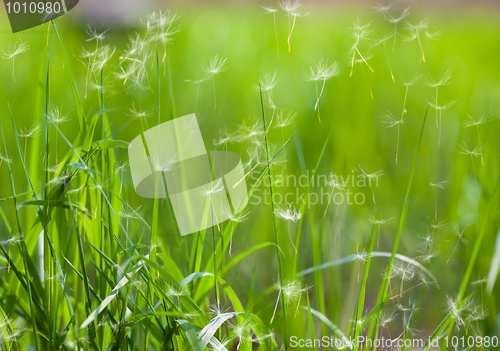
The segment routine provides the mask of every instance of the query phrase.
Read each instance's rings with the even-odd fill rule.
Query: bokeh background
[[[500,169],[499,149],[500,81],[500,3],[496,1],[403,1],[396,3],[398,13],[410,5],[409,22],[415,23],[428,17],[430,33],[440,32],[434,41],[423,37],[424,63],[418,42],[403,40],[408,32],[404,20],[399,27],[394,51],[390,39],[385,53],[382,45],[369,49],[372,72],[363,64],[356,64],[350,77],[350,50],[354,41],[348,29],[357,18],[361,24],[371,22],[372,40],[380,40],[395,28],[373,9],[374,1],[325,1],[303,2],[310,15],[297,18],[291,40],[291,52],[287,51],[288,19],[281,10],[276,15],[279,52],[276,47],[273,17],[260,6],[279,6],[275,3],[251,1],[212,2],[206,1],[82,1],[75,10],[56,21],[86,113],[90,116],[99,111],[96,91],[88,83],[84,50],[95,50],[95,43],[87,41],[86,26],[107,31],[104,42],[118,49],[104,70],[106,107],[113,109],[108,114],[112,130],[131,120],[130,110],[136,108],[158,112],[158,87],[153,74],[147,90],[128,89],[117,77],[121,55],[134,31],[142,30],[141,16],[147,11],[167,8],[179,14],[179,30],[169,47],[173,84],[169,87],[162,68],[162,122],[170,118],[169,90],[173,92],[177,117],[197,112],[206,145],[217,139],[218,117],[226,130],[234,134],[247,119],[261,116],[260,94],[255,90],[259,75],[277,71],[277,84],[272,93],[279,109],[298,114],[293,125],[269,131],[269,140],[278,148],[293,134],[274,173],[299,176],[313,170],[327,136],[331,133],[318,174],[357,175],[359,166],[369,171],[384,170],[374,190],[376,205],[369,188],[354,188],[367,196],[363,205],[315,205],[305,210],[297,264],[298,271],[313,266],[312,242],[316,243],[323,263],[364,251],[372,228],[367,219],[378,207],[383,218],[396,218],[381,227],[376,251],[391,252],[404,192],[425,111],[436,92],[425,83],[451,69],[453,76],[449,84],[439,89],[439,102],[456,101],[452,107],[442,112],[442,137],[439,145],[434,109],[430,109],[411,195],[409,212],[398,252],[414,259],[421,255],[422,234],[433,233],[438,255],[425,265],[437,277],[438,285],[416,287],[392,302],[394,306],[413,297],[420,307],[415,327],[421,337],[430,335],[446,314],[446,300],[457,292]],[[47,24],[18,34],[11,34],[4,8],[0,12],[0,50],[21,40],[29,45],[29,51],[15,57],[15,81],[12,76],[12,60],[1,60],[0,114],[18,192],[29,191],[13,137],[7,103],[11,108],[18,129],[41,124],[41,135],[27,140],[29,162],[38,164],[31,176],[38,189],[42,189],[45,169],[42,115],[36,115],[45,102],[44,92],[37,89],[45,80],[42,56],[47,54]],[[251,254],[228,272],[225,278],[242,301],[256,303],[255,310],[266,323],[271,319],[278,293],[268,289],[278,282],[276,250],[268,246]],[[326,316],[343,330],[347,331],[357,300],[362,263],[355,262],[322,270]],[[50,105],[59,107],[70,119],[58,126],[67,138],[73,141],[79,130],[61,46],[55,40],[51,50]],[[233,239],[233,252],[239,253],[257,244],[274,240],[272,208],[265,203],[250,206],[249,219],[238,227]],[[479,256],[473,270],[473,280],[485,279],[492,264],[500,221],[500,205],[496,200]],[[192,273],[184,251],[194,243],[194,236],[178,237],[165,216],[160,216],[161,235],[167,250],[184,275]],[[483,283],[469,286],[477,301],[489,311],[480,328],[488,335],[498,335],[500,289],[497,281],[492,294],[487,294]],[[314,82],[307,81],[304,73],[324,59],[339,62],[340,75],[327,81],[320,103],[321,122],[314,108],[316,93]],[[122,196],[133,208],[139,208],[146,221],[151,223],[153,202],[136,196],[127,168],[110,181],[120,181]],[[476,118],[489,111],[493,118],[480,128],[484,162],[459,152],[462,141],[473,147],[478,146],[477,129],[463,127],[468,114]],[[400,116],[408,82],[416,73],[422,78],[409,89],[406,103],[407,119],[400,129],[399,160],[395,161],[397,130],[385,126],[382,119],[388,112]],[[278,219],[285,267],[285,278],[289,279],[294,251],[287,232],[295,239],[296,225]],[[368,284],[366,308],[373,308],[387,259],[374,257]],[[191,83],[205,76],[204,68],[214,55],[227,58],[227,68],[215,77],[217,112],[215,116],[213,82]],[[52,129],[50,163],[55,166],[69,149],[63,139]],[[306,315],[294,315],[295,308],[291,308],[288,335],[305,335]],[[138,134],[142,123],[135,119],[115,137],[128,143]],[[0,167],[0,199],[12,196],[5,162]],[[140,221],[130,221],[133,237],[148,246],[149,234]],[[319,309],[317,282],[311,273],[302,280],[309,287],[311,305]],[[238,152],[246,163],[249,144],[229,143],[226,149]],[[8,218],[13,220],[16,212],[8,200],[0,202]],[[455,224],[467,227],[463,241],[458,241],[453,229]],[[117,162],[127,162],[127,149],[116,149]],[[29,154],[32,143],[40,144],[39,155]],[[205,240],[205,256],[213,251],[211,240]],[[443,189],[432,189],[431,182],[446,182]],[[278,192],[296,191],[290,187],[276,187]],[[276,320],[271,327],[280,330],[282,321]],[[7,237],[5,226],[0,224],[1,236]],[[147,123],[155,125],[158,117],[151,117]],[[366,53],[371,45],[363,43],[362,52]],[[156,69],[150,61],[148,70],[153,73]],[[401,330],[401,322],[395,322],[394,329]],[[388,62],[395,76],[393,83]],[[408,289],[419,282],[408,282]],[[273,110],[266,108],[267,119]]]

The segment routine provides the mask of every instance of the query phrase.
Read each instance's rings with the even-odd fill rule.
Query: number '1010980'
[[[22,13],[26,14],[30,13],[33,14],[37,13],[41,14],[46,13],[61,13],[63,10],[61,3],[57,2],[39,1],[40,2],[23,2],[25,3],[17,2],[6,2],[5,6],[6,6],[7,13],[17,13],[15,14]]]

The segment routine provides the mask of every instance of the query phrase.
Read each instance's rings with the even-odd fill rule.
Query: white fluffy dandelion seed
[[[19,137],[26,138],[30,138],[35,137],[39,135],[41,130],[41,125],[32,125],[31,127],[27,128],[21,128],[19,134],[18,132]]]
[[[260,6],[265,10],[266,14],[272,14],[273,18],[274,29],[275,37],[276,42],[277,52],[279,52],[279,46],[277,30],[276,19],[276,14],[278,10],[275,8],[267,6]]]
[[[332,188],[326,208],[324,213],[324,217],[325,217],[332,199],[335,191],[340,192],[346,191],[345,190],[347,186],[347,182],[342,181],[340,177],[332,172],[330,172],[329,176],[325,183],[327,186]]]
[[[358,176],[360,180],[364,181],[366,183],[367,181],[369,185],[372,192],[372,195],[374,204],[376,204],[372,181],[376,181],[375,182],[378,187],[378,183],[379,179],[384,173],[382,169],[376,171],[371,173],[366,172],[360,165],[357,170],[358,170],[359,174]]]
[[[274,211],[274,215],[278,217],[287,221],[288,221],[288,232],[290,240],[294,249],[297,253],[297,249],[292,239],[291,235],[290,226],[290,222],[297,224],[298,221],[302,218],[302,214],[298,211],[292,206],[290,205],[287,207],[282,207],[278,205],[276,209]]]
[[[154,157],[154,159],[153,164],[156,171],[161,172],[169,172],[175,169],[178,165],[179,159],[178,160],[178,155],[174,155],[174,156],[169,158],[169,159],[164,160],[160,160],[160,158],[156,157]]]
[[[372,48],[380,45],[381,44],[382,44],[387,61],[389,69],[391,75],[391,79],[395,82],[395,79],[390,61],[387,51],[386,46],[386,42],[393,37],[397,36],[396,35],[396,33],[394,32],[377,41],[372,44]]]
[[[230,220],[231,224],[231,228],[230,243],[229,252],[230,258],[232,255],[232,245],[234,229],[234,223],[241,223],[247,220],[249,216],[249,211],[248,209],[241,212],[237,214],[235,214],[229,209],[223,209],[222,213]]]
[[[296,20],[299,17],[303,17],[309,15],[304,6],[297,0],[293,1],[287,0],[280,0],[279,4],[283,11],[287,14],[288,18],[289,30],[289,34],[287,39],[288,47],[288,52],[292,51],[291,50],[291,42],[290,44],[292,34],[295,26]]]
[[[214,101],[214,117],[216,114],[216,98],[215,77],[216,75],[227,69],[226,63],[227,59],[227,58],[220,57],[216,54],[211,60],[208,65],[204,67],[206,72],[205,76],[202,80],[202,81],[207,80],[211,78],[213,83]]]
[[[298,279],[296,279],[285,285],[280,285],[279,283],[275,285],[276,290],[278,290],[278,296],[273,315],[270,322],[271,323],[273,322],[279,301],[282,294],[286,305],[281,307],[284,308],[293,304],[297,303],[297,312],[299,307],[301,298],[303,293],[308,291],[308,287],[303,285],[303,283]]]
[[[1,166],[3,162],[8,163],[9,163],[12,161],[5,156],[5,155],[0,152],[0,166]]]
[[[395,118],[391,112],[388,112],[383,118],[383,124],[387,127],[385,128],[390,128],[397,127],[397,137],[396,158],[396,165],[398,161],[399,146],[400,132],[400,128],[403,124],[405,120],[404,116],[403,116],[399,119]]]
[[[15,57],[19,55],[28,51],[29,47],[26,43],[19,40],[13,46],[6,50],[2,50],[2,54],[3,59],[10,60],[12,60],[12,75],[14,82],[15,80]]]
[[[429,25],[428,23],[428,19],[424,19],[419,22],[415,24],[414,24],[407,22],[407,29],[409,33],[408,34],[405,38],[406,41],[410,41],[417,40],[422,54],[422,60],[424,63],[426,62],[425,57],[424,49],[423,49],[421,37],[422,33],[426,33],[428,30]]]
[[[32,138],[37,137],[40,133],[41,129],[41,125],[33,125],[29,128],[21,128],[20,132],[18,133],[19,137],[24,138],[25,138],[24,158],[25,156],[26,158],[27,146],[27,142],[28,138]]]
[[[491,120],[491,113],[483,113],[480,118],[476,120],[476,119],[472,118],[468,113],[467,115],[469,119],[468,120],[464,122],[464,126],[467,128],[475,126],[477,130],[478,138],[479,145],[481,145],[481,139],[480,135],[479,126],[485,124]],[[481,149],[481,162],[484,166],[483,154]]]
[[[18,243],[23,241],[23,237],[22,234],[18,233],[11,238],[3,241],[0,241],[0,246],[8,246],[13,244]]]
[[[58,107],[54,107],[53,109],[48,112],[46,116],[51,122],[57,124],[55,125],[69,121],[69,115],[64,114],[60,108]]]
[[[104,41],[104,40],[109,29],[104,30],[102,31],[98,31],[97,29],[90,27],[92,26],[87,26],[86,30],[85,28],[86,35],[87,33],[88,39],[85,41],[95,41],[98,43]]]
[[[364,25],[360,25],[359,19],[357,19],[353,22],[353,26],[349,28],[349,30],[354,39],[354,43],[351,48],[352,57],[351,62],[351,69],[350,76],[352,76],[354,68],[354,64],[356,63],[356,55],[360,55],[359,56],[362,62],[364,62],[373,73],[374,71],[365,58],[361,53],[359,49],[359,46],[361,42],[369,39],[369,37],[373,31],[370,27],[371,27],[371,22]]]
[[[238,135],[237,133],[230,133],[224,126],[220,128],[220,130],[218,138],[213,140],[213,145],[224,146],[227,150],[227,145],[230,144],[237,142],[239,140]]]
[[[263,92],[267,92],[271,91],[276,87],[277,83],[277,72],[275,71],[273,72],[268,72],[264,74],[260,80],[259,85],[255,85],[254,87],[254,91],[258,92],[262,91]]]
[[[314,67],[310,66],[309,72],[305,74],[307,80],[316,82],[316,92],[317,100],[315,104],[315,110],[318,110],[318,119],[319,117],[319,113],[318,106],[325,87],[326,81],[334,77],[338,76],[340,72],[340,68],[338,62],[329,62],[329,60],[322,60]],[[322,82],[322,86],[320,91],[318,93],[318,87],[317,83],[318,81]]]
[[[387,21],[394,25],[394,33],[393,50],[394,52],[397,35],[398,27],[399,23],[410,14],[410,9],[409,7],[405,9],[404,9],[399,16],[395,16],[390,13],[388,11],[384,14]]]
[[[447,265],[448,263],[454,254],[459,244],[462,243],[466,245],[468,242],[464,237],[464,236],[466,229],[467,228],[461,228],[457,225],[455,225],[454,228],[454,234],[457,238],[457,241],[452,252],[450,256],[446,262]]]
[[[411,281],[415,278],[416,274],[416,269],[414,265],[400,260],[396,260],[393,265],[392,270],[390,276],[391,279],[398,279],[401,281],[400,290],[400,297],[402,297],[404,292],[403,287],[405,282]]]
[[[438,107],[439,87],[442,86],[449,85],[450,81],[453,76],[451,70],[447,70],[441,77],[441,78],[434,79],[431,77],[426,83],[429,87],[434,88],[435,88],[436,91],[434,99],[434,104],[431,104],[431,106],[435,106],[436,112],[436,126],[439,127],[439,124],[440,120],[438,122],[438,115],[440,119],[440,114],[441,109],[436,107]]]
[[[385,5],[378,3],[376,3],[373,7],[373,9],[377,12],[384,14],[384,15],[395,8],[395,4],[392,2],[389,3]]]
[[[434,108],[436,112],[439,117],[439,131],[438,146],[440,145],[442,126],[442,111],[450,108],[454,105],[457,100],[453,100],[443,105],[437,105],[437,104],[436,100],[434,103],[430,103],[430,106]]]
[[[437,201],[436,190],[439,189],[444,189],[446,184],[449,181],[445,181],[437,182],[431,181],[429,184],[433,191],[434,202],[435,206],[435,219],[437,222]]]
[[[482,154],[483,145],[478,145],[475,149],[471,149],[467,146],[466,142],[462,142],[459,146],[460,146],[460,153],[466,155],[470,156],[473,170],[474,176],[477,182],[477,180],[474,162],[474,157],[480,157]]]
[[[277,114],[275,128],[281,128],[281,129],[293,124],[297,116],[296,112],[280,110]]]

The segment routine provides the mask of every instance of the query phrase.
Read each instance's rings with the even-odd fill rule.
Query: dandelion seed
[[[252,330],[257,328],[257,324],[253,323],[250,316],[241,319],[236,321],[238,322],[234,323],[229,323],[229,327],[230,331],[233,336],[230,340],[237,339],[238,344],[237,345],[236,350],[239,350],[241,345],[251,345],[254,340],[252,336]]]
[[[56,107],[49,111],[46,116],[51,122],[57,124],[55,125],[69,121],[69,115],[65,115],[59,107]]]
[[[385,15],[386,20],[393,24],[394,24],[394,33],[393,50],[394,52],[397,35],[398,25],[404,18],[406,18],[410,13],[410,8],[408,7],[398,16],[397,17],[392,15],[387,11]]]
[[[435,206],[435,219],[437,222],[437,202],[436,189],[444,189],[447,182],[448,181],[435,182],[431,181],[429,184],[433,191],[434,202]]]
[[[407,29],[409,32],[408,36],[406,37],[406,41],[412,41],[416,39],[418,42],[422,55],[422,60],[425,64],[425,55],[421,39],[422,32],[424,32],[425,33],[428,29],[429,24],[427,19],[425,19],[415,24],[410,24],[412,23],[407,22]]]
[[[481,145],[481,139],[480,135],[479,126],[485,124],[491,120],[491,113],[483,113],[479,119],[477,120],[473,119],[468,113],[467,115],[469,119],[469,120],[464,122],[464,124],[466,128],[473,127],[475,126],[477,130],[478,138],[479,145]],[[484,165],[482,149],[481,151],[481,161],[482,165]]]
[[[442,77],[435,80],[431,78],[431,79],[426,82],[426,83],[429,87],[437,89],[436,90],[436,92],[434,100],[435,101],[434,106],[438,106],[439,87],[442,86],[449,85],[452,77],[452,73],[451,70],[447,70],[443,75]],[[441,110],[438,108],[436,108],[436,126],[439,127],[438,115],[441,116],[440,113]],[[439,115],[438,113],[439,110]]]
[[[432,244],[430,244],[423,250],[419,250],[419,251],[422,255],[418,258],[420,261],[430,263],[432,259],[438,256],[439,256],[439,252],[434,250],[433,251]]]
[[[291,50],[291,42],[290,44],[292,34],[295,26],[296,20],[299,17],[303,17],[309,15],[309,13],[305,11],[305,9],[301,3],[297,0],[293,1],[289,0],[280,0],[279,4],[283,11],[287,14],[288,18],[289,30],[289,34],[287,39],[288,47],[288,52],[292,51]]]
[[[395,8],[395,4],[392,2],[391,2],[386,5],[380,4],[381,3],[376,3],[373,7],[373,8],[376,12],[383,13],[384,15]]]
[[[392,217],[388,219],[377,219],[376,216],[372,215],[369,215],[368,220],[369,223],[375,226],[377,226],[377,247],[379,247],[380,233],[380,226],[383,225],[390,223],[394,218],[395,217]]]
[[[446,262],[447,265],[454,254],[459,244],[462,243],[466,245],[468,242],[464,237],[465,232],[465,228],[459,228],[456,224],[454,228],[454,233],[457,238],[457,241],[452,253]]]
[[[154,158],[153,164],[156,171],[161,172],[169,172],[177,168],[179,162],[178,158],[178,154],[173,156],[165,160],[161,160],[160,158]]]
[[[297,311],[300,304],[300,301],[303,293],[308,291],[309,287],[304,287],[301,281],[296,279],[283,286],[279,284],[279,283],[275,285],[276,290],[279,292],[273,315],[270,322],[271,325],[274,319],[281,294],[283,295],[286,306],[282,306],[283,309],[297,302]]]
[[[377,46],[381,44],[383,45],[384,50],[388,65],[393,82],[395,82],[395,78],[393,73],[392,68],[389,57],[387,52],[386,45],[386,41],[390,39],[394,36],[395,36],[395,33],[393,33],[372,44],[372,48]]]
[[[24,322],[18,326],[14,326],[12,327],[8,325],[14,322],[6,317],[3,322],[0,322],[0,331],[3,333],[0,333],[0,346],[3,346],[4,342],[13,343],[18,343],[23,336],[27,329],[27,323]]]
[[[416,84],[420,78],[420,74],[416,73],[415,74],[410,81],[405,81],[404,86],[405,84],[405,95],[403,103],[402,113],[401,115],[401,119],[403,119],[407,111],[406,110],[406,104],[408,95],[409,87],[412,86],[416,85]]]
[[[297,113],[291,111],[285,112],[281,110],[277,115],[277,119],[275,128],[284,128],[292,124],[295,120],[297,116]]]
[[[98,43],[104,41],[104,40],[109,29],[105,30],[100,32],[93,28],[89,26],[88,25],[85,31],[88,37],[89,38],[85,41],[95,41]]]
[[[340,192],[341,192],[345,191],[347,184],[347,182],[342,182],[338,176],[332,172],[330,172],[328,179],[327,181],[326,179],[325,185],[330,187],[332,188],[326,208],[324,213],[324,217],[326,217],[327,212],[335,191]]]
[[[397,119],[391,114],[393,113],[388,112],[383,118],[383,124],[387,127],[385,128],[390,128],[397,127],[397,137],[396,158],[396,165],[398,161],[399,146],[400,132],[400,127],[404,122],[405,120],[403,116],[401,119]]]
[[[373,215],[369,215],[368,222],[372,224],[372,225],[376,225],[378,226],[386,224],[391,222],[394,218],[395,217],[392,217],[388,219],[375,219],[377,218]]]
[[[433,219],[431,219],[429,225],[432,230],[433,237],[435,235],[436,231],[444,227],[446,224],[445,220],[438,222],[437,220]]]
[[[481,317],[478,318],[485,318],[485,312],[487,314],[484,309],[483,302],[483,284],[487,284],[489,282],[489,278],[488,276],[484,277],[484,278],[476,280],[472,282],[472,285],[478,285],[480,286],[481,296]],[[475,321],[475,317],[470,319],[474,319]]]
[[[380,326],[383,328],[388,330],[389,326],[395,319],[395,311],[390,311],[392,312],[387,312],[382,315],[380,319]]]
[[[360,58],[367,66],[373,73],[374,71],[367,61],[361,53],[359,49],[360,43],[365,40],[368,40],[370,35],[374,31],[370,30],[371,22],[364,25],[360,25],[358,18],[353,22],[353,26],[349,28],[351,33],[354,38],[354,43],[351,48],[352,55],[351,64],[351,69],[350,76],[352,76],[357,53],[360,57]]]
[[[318,118],[321,123],[318,106],[325,87],[326,81],[334,77],[338,76],[340,72],[340,68],[338,63],[336,62],[331,63],[327,60],[321,60],[314,68],[310,66],[310,72],[306,76],[307,81],[314,81],[316,84],[316,92],[317,100],[315,106],[315,110],[318,110]],[[318,87],[317,82],[322,80],[322,87],[318,94]]]
[[[453,320],[455,320],[458,328],[463,324],[465,324],[466,315],[470,310],[473,303],[471,299],[465,303],[455,298],[447,297],[447,307],[446,312],[452,316]]]
[[[69,120],[69,115],[65,115],[59,107],[55,107],[46,114],[47,122],[50,121],[56,125],[58,127],[60,123],[63,123]],[[56,148],[56,164],[58,161],[58,156],[57,152],[58,148],[57,149],[58,138],[56,134],[55,150]]]
[[[260,140],[262,135],[264,135],[264,131],[262,130],[261,123],[258,119],[254,117],[255,118],[249,118],[243,121],[239,131],[238,130],[239,140],[241,141],[250,140],[254,138],[256,138]]]
[[[19,134],[18,132],[19,137],[25,138],[29,138],[38,136],[40,132],[41,128],[41,125],[33,125],[29,128],[24,129],[22,127]]]
[[[465,142],[460,143],[460,153],[466,155],[470,156],[473,169],[474,176],[477,183],[477,180],[474,162],[474,157],[480,157],[482,154],[482,145],[478,145],[477,147],[473,149],[469,149],[469,148]]]
[[[365,182],[368,181],[370,188],[372,192],[372,196],[374,204],[376,204],[374,191],[373,189],[372,180],[376,181],[376,185],[378,185],[378,181],[380,177],[384,174],[382,169],[379,170],[372,173],[369,173],[363,170],[362,166],[358,166],[358,170],[359,174],[358,176],[361,180]]]
[[[62,288],[63,290],[65,285],[67,274],[66,274],[61,271],[59,272],[53,276],[49,276],[51,275],[47,272],[44,272],[44,277],[45,281],[53,281]]]
[[[400,297],[404,296],[403,295],[403,290],[404,282],[410,281],[414,279],[416,274],[415,267],[411,264],[400,260],[396,260],[393,265],[392,270],[390,275],[390,279],[401,279],[400,292]]]
[[[421,245],[426,249],[432,246],[433,242],[434,242],[433,237],[429,232],[426,232],[425,234],[418,236],[422,239],[422,243]]]
[[[141,110],[129,109],[129,113],[130,112],[128,115],[134,118],[140,119],[149,117],[153,114],[153,110],[152,109],[148,110]]]
[[[24,158],[26,157],[27,149],[27,139],[35,137],[39,135],[41,130],[41,125],[33,125],[29,128],[25,129],[21,128],[20,133],[19,131],[18,136],[25,139]]]
[[[215,194],[217,194],[221,193],[225,191],[225,187],[223,183],[222,179],[218,179],[217,181],[209,183],[210,184],[205,185],[205,189],[200,190],[204,197],[209,197]]]
[[[269,72],[264,74],[260,80],[260,84],[254,86],[254,91],[257,92],[267,92],[271,91],[276,87],[277,83],[277,73],[276,71],[274,72]]]
[[[239,223],[243,222],[248,219],[249,214],[249,210],[248,209],[239,213],[240,214],[233,214],[233,212],[229,209],[223,209],[223,213],[231,222],[231,230],[230,241],[229,254],[231,258],[232,256],[232,246],[234,230],[234,223]]]
[[[168,43],[169,43],[173,40],[173,36],[180,31],[179,26],[173,24],[180,17],[176,14],[172,14],[165,20],[167,21],[158,27],[155,34],[152,36],[152,40],[159,43],[163,45],[164,53],[162,60],[164,63],[167,56],[167,50],[166,48]]]
[[[95,72],[101,72],[114,55],[116,51],[116,48],[113,48],[108,45],[102,45],[104,46],[100,46],[97,50],[93,52],[88,54],[88,57],[91,58],[92,65]]]
[[[122,209],[119,213],[120,216],[127,219],[140,219],[141,217],[140,208],[143,206],[140,206],[136,209],[129,208],[122,205]]]
[[[226,65],[227,58],[223,58],[216,55],[211,59],[211,60],[208,65],[204,67],[206,71],[206,74],[203,80],[207,80],[211,78],[213,83],[214,99],[214,117],[216,114],[216,97],[215,80],[215,76],[223,71],[227,68]]]
[[[406,305],[399,304],[395,307],[403,313],[402,321],[403,327],[403,332],[395,340],[402,338],[404,339],[408,336],[414,335],[417,330],[411,327],[415,313],[419,310],[418,305],[416,301],[411,298]]]
[[[438,146],[440,145],[442,125],[442,111],[448,109],[452,107],[456,101],[457,100],[454,100],[444,105],[438,106],[436,102],[429,104],[436,110],[436,114],[437,112],[439,116],[439,131]]]
[[[288,232],[290,240],[294,248],[295,252],[297,252],[297,249],[292,239],[291,235],[290,226],[290,222],[297,224],[298,221],[302,218],[302,214],[295,209],[295,208],[290,205],[288,207],[281,207],[278,205],[276,209],[274,211],[275,216],[276,216],[285,220],[288,221]]]
[[[273,16],[273,20],[275,36],[277,51],[279,54],[279,44],[277,31],[276,18],[277,9],[271,7],[261,6],[266,12],[266,14],[272,14]]]
[[[144,89],[148,88],[148,72],[146,67],[146,63],[152,55],[152,51],[147,49],[148,41],[144,39],[137,33],[135,36],[131,38],[126,51],[120,58],[120,63],[119,72],[115,74],[118,79],[123,80],[124,86],[129,80],[132,82],[133,86],[139,89]]]
[[[5,51],[2,48],[2,54],[3,52],[2,58],[8,60],[12,60],[12,75],[14,82],[15,80],[15,57],[19,55],[28,51],[29,50],[29,46],[25,43],[20,40],[15,43],[13,47],[9,47],[9,49]]]
[[[13,244],[18,243],[23,241],[23,237],[22,234],[17,234],[12,237],[12,238],[2,241],[0,241],[0,246],[9,246]]]

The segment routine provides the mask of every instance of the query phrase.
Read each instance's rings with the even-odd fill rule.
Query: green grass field
[[[500,198],[497,190],[500,173],[500,65],[500,13],[486,10],[448,9],[434,12],[415,8],[395,26],[386,17],[402,14],[402,6],[384,13],[368,8],[310,5],[307,16],[288,15],[275,3],[275,16],[255,4],[179,6],[141,18],[127,26],[86,28],[85,20],[72,12],[51,23],[12,35],[5,12],[1,14],[0,120],[2,129],[0,172],[0,350],[201,350],[207,347],[220,350],[331,349],[323,345],[297,346],[293,340],[332,337],[339,341],[359,337],[431,341],[400,350],[498,350],[500,291],[497,277],[500,266]],[[196,112],[206,148],[237,152],[245,166],[249,205],[240,216],[198,233],[180,237],[169,199],[146,199],[136,195],[128,163],[128,143],[147,128]],[[347,343],[345,350],[386,350]]]

